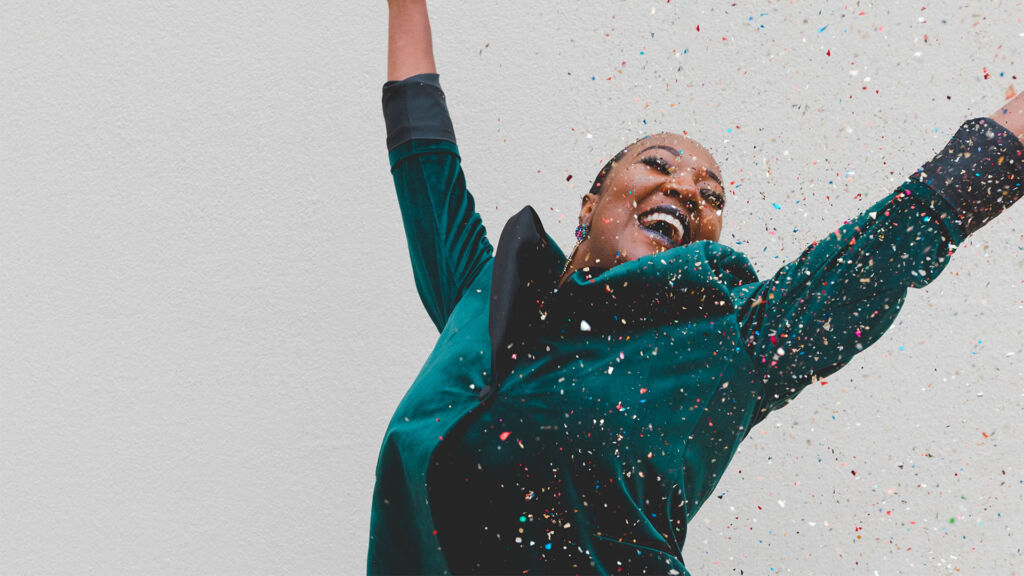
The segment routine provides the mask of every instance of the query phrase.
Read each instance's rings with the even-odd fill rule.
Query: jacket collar
[[[541,320],[536,302],[538,297],[551,291],[566,261],[566,257],[557,245],[545,231],[537,213],[531,206],[526,206],[508,221],[500,236],[492,271],[491,297],[488,322],[491,348],[493,382],[500,383],[511,369],[516,353],[512,342],[519,340],[515,337],[535,324],[534,320]],[[492,392],[488,385],[481,393],[482,400]]]

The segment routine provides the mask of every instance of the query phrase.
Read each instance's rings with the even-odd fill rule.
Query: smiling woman
[[[382,91],[389,157],[420,297],[441,335],[435,349],[395,412],[382,444],[373,499],[368,571],[372,573],[686,573],[682,556],[688,523],[711,494],[743,438],[771,412],[786,405],[810,383],[837,371],[891,327],[910,289],[923,287],[939,276],[956,246],[1024,194],[1023,97],[1019,97],[991,117],[967,120],[934,158],[867,210],[811,246],[771,277],[760,281],[745,256],[719,242],[725,205],[719,166],[706,148],[679,134],[658,133],[634,142],[609,161],[582,202],[577,246],[568,260],[528,206],[505,225],[495,255],[467,186],[439,78],[423,51],[431,49],[424,2],[392,0],[391,29],[428,30],[419,43],[391,44],[388,81]],[[411,48],[410,60],[430,65],[411,69],[399,63]]]
[[[589,227],[590,233],[580,244],[560,282],[577,270],[618,265],[627,261],[700,240],[718,241],[722,227],[722,214],[725,202],[718,164],[705,148],[690,138],[673,133],[661,133],[642,138],[624,149],[603,169],[590,193],[584,195],[578,224]]]

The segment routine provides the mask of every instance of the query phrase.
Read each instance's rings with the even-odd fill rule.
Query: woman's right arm
[[[388,81],[384,84],[382,99],[391,169],[408,243],[417,290],[428,313],[438,330],[442,331],[455,305],[491,259],[493,250],[466,183],[450,117],[433,59],[430,28],[425,0],[389,0]]]

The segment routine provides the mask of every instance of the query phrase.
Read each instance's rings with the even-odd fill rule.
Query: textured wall
[[[386,2],[0,2],[0,574],[342,574],[363,571],[374,467],[385,424],[437,337],[416,296],[387,161],[379,91],[385,77]],[[607,156],[645,132],[685,130],[712,149],[732,185],[722,241],[745,250],[763,276],[896,186],[944,143],[963,119],[991,113],[1012,87],[1024,89],[1023,2],[794,2],[575,1],[437,2],[431,4],[437,58],[472,191],[494,239],[508,217],[528,202],[538,209],[547,228],[569,248],[580,197]],[[937,282],[912,294],[898,322],[875,347],[755,429],[712,498],[691,526],[685,557],[694,573],[1024,574],[1024,207],[1020,205],[969,239]]]

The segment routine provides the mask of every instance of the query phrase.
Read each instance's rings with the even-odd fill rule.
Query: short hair
[[[589,191],[590,194],[599,195],[608,175],[614,164],[618,162],[633,145],[649,137],[650,136],[644,136],[629,144],[612,157],[603,167],[595,179]]]

